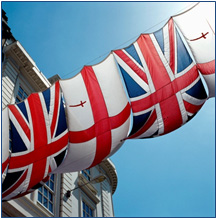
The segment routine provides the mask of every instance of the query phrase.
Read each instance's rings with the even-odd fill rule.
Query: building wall
[[[103,174],[107,177],[103,182],[95,184],[90,184],[86,186],[78,188],[76,188],[88,182],[84,176],[79,172],[63,174],[63,182],[61,189],[61,198],[60,217],[83,217],[83,201],[89,205],[92,209],[95,217],[114,217],[112,198],[112,183],[111,183],[114,179],[108,177],[108,171],[104,169],[99,165],[95,167],[90,169],[91,175],[93,178]],[[73,190],[70,197],[68,198],[64,196],[68,190]],[[111,163],[108,159],[106,162]]]
[[[2,107],[3,109],[10,103],[14,102],[13,97],[14,92],[15,88],[15,86],[17,79],[19,71],[16,67],[16,66],[11,63],[10,60],[11,59],[8,59],[4,61],[2,69]]]
[[[23,197],[2,203],[2,217],[83,217],[84,209],[92,209],[93,216],[98,217],[114,217],[112,199],[112,195],[115,191],[117,184],[117,174],[114,166],[110,160],[106,160],[99,165],[90,169],[90,175],[91,179],[101,174],[105,175],[106,179],[102,183],[92,184],[90,183],[81,172],[77,172],[60,174],[54,174],[54,185],[51,202],[54,207],[53,212],[49,211],[48,207],[46,208],[44,202],[39,200],[44,191],[52,191],[48,188],[50,184],[46,184],[38,190],[35,191]],[[32,59],[19,42],[12,36],[9,38],[4,40],[4,44],[2,49],[3,53],[2,68],[2,110],[9,104],[12,104],[16,102],[20,96],[17,97],[20,91],[20,87],[26,92],[27,96],[32,93],[42,91],[48,88],[60,76],[52,77],[50,83],[48,80],[37,67]],[[68,190],[73,190],[70,197],[65,196]],[[84,186],[83,184],[88,184]]]

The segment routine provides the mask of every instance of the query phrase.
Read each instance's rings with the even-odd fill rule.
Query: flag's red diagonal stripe
[[[145,35],[141,35],[137,41],[138,44],[146,62],[154,85],[155,89],[156,90],[160,89],[166,85],[171,81],[169,77],[168,73],[164,65],[161,60],[157,51],[149,35],[147,34],[143,34]]]
[[[197,67],[202,74],[205,75],[214,74],[215,72],[215,60],[205,63],[199,63],[198,62]]]
[[[187,112],[194,114],[198,112],[203,105],[204,104],[198,105],[194,105],[184,100],[184,105]]]
[[[19,124],[29,140],[30,142],[31,136],[30,130],[26,122],[22,117],[20,114],[20,113],[17,109],[15,105],[10,105],[8,106],[10,111],[12,112]]]
[[[136,138],[137,137],[141,135],[149,129],[153,124],[156,120],[157,119],[157,115],[155,109],[150,116],[148,120],[140,130],[134,134],[127,138],[128,139]]]
[[[121,50],[117,50],[113,52],[120,57],[125,63],[126,64],[138,75],[141,79],[147,83],[148,83],[147,77],[144,71],[141,70],[127,55]]]
[[[27,169],[20,178],[14,185],[15,186],[13,186],[2,194],[2,198],[6,197],[7,196],[19,187],[25,179],[27,175]]]
[[[175,37],[174,30],[174,26],[173,19],[171,18],[168,23],[169,33],[170,50],[170,67],[173,73],[175,73],[175,42],[174,35]]]
[[[106,105],[101,89],[95,74],[92,67],[91,66],[87,66],[82,69],[81,74],[85,83],[90,102],[93,114],[94,121],[96,125],[95,127],[96,133],[94,134],[97,134],[98,130],[103,129],[105,132],[101,135],[96,136],[97,140],[95,157],[93,162],[92,165],[95,165],[100,162],[110,153],[111,147],[111,129],[110,124],[108,121],[109,116],[108,113]],[[105,145],[105,138],[107,142]]]
[[[147,109],[154,105],[163,101],[172,96],[178,92],[185,88],[189,85],[195,80],[197,79],[198,75],[198,73],[196,69],[196,66],[193,66],[190,70],[183,75],[177,78],[176,79],[160,89],[146,97],[140,100],[134,101],[131,103],[133,111],[134,112],[139,112]]]
[[[44,115],[43,110],[39,96],[38,92],[33,94],[31,94],[28,99],[29,105],[30,110],[31,114],[33,128],[34,138],[34,149],[35,149],[42,146],[43,145],[47,145],[47,132]]]
[[[107,118],[105,122],[105,119],[101,120],[97,126],[102,128],[96,128],[96,124],[85,130],[79,131],[70,131],[69,134],[69,142],[72,143],[80,143],[88,141],[92,139],[97,136],[101,135],[107,131],[109,130],[104,128],[108,127],[108,125],[104,126],[104,122],[105,123],[109,122],[112,130],[113,129],[117,128],[120,126],[129,118],[130,114],[130,105],[131,104],[127,103],[126,107],[118,114],[114,116]]]
[[[42,145],[31,152],[28,153],[24,155],[14,156],[13,155],[10,159],[10,169],[13,169],[23,167],[31,164],[36,162],[40,160],[47,159],[47,157],[48,157],[56,153],[62,149],[62,148],[68,144],[68,133],[67,133],[60,139],[47,145]],[[43,172],[44,172],[44,170],[42,171],[41,169],[39,170]],[[34,175],[33,172],[32,174]],[[44,168],[45,170],[45,167]]]
[[[183,75],[177,78],[172,82],[174,91],[176,91],[173,93],[176,93],[180,91],[193,83],[199,76],[199,74],[195,65],[190,69],[190,70]]]
[[[59,103],[60,103],[59,100],[59,94],[60,90],[59,89],[60,87],[59,82],[56,82],[55,85],[55,93],[54,108],[52,120],[51,127],[51,137],[53,137],[54,132],[56,125],[56,123],[58,115]]]
[[[3,174],[9,162],[9,157],[8,157],[5,162],[2,163],[2,172]]]

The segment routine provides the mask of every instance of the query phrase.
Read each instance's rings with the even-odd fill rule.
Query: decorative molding
[[[115,191],[116,191],[118,179],[117,177],[117,173],[114,165],[111,161],[110,159],[105,159],[107,160],[102,161],[99,165],[106,173],[111,183],[112,193],[113,195]]]
[[[29,78],[37,89],[38,91],[42,91],[46,89],[51,86],[50,82],[48,80],[38,68],[33,60],[19,42],[20,41],[15,41],[15,42],[5,47],[4,50],[6,57],[10,56],[14,58],[18,64],[19,61],[19,68],[22,73],[25,74],[26,77]]]
[[[52,214],[45,209],[45,208],[40,206],[34,202],[26,196],[11,201],[5,202],[3,202],[2,207],[2,209],[4,212],[12,217],[27,217],[31,215],[34,217],[53,217],[53,214]],[[23,212],[28,212],[29,215],[27,215]],[[20,207],[18,208],[17,209],[17,204]]]
[[[97,204],[98,203],[101,201],[97,198],[97,191],[92,184],[87,182],[89,181],[82,175],[84,174],[79,174],[78,177],[78,188],[79,186],[81,190],[83,190],[88,197]],[[85,184],[87,185],[84,185]]]

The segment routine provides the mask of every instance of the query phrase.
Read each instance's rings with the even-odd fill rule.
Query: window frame
[[[85,178],[86,179],[89,181],[92,179],[91,169],[84,169],[86,170],[82,170],[81,173]]]
[[[83,197],[82,196],[81,203],[81,207],[82,205],[81,210],[81,217],[96,217],[95,214],[96,206],[92,204]],[[90,215],[89,211],[91,210],[92,215]],[[88,208],[88,211],[85,209]],[[84,210],[84,206],[85,204],[85,208]]]
[[[55,190],[56,176],[53,174],[52,174],[49,180],[40,187],[37,192],[38,195],[37,199],[37,203],[39,203],[39,204],[53,215],[55,214]],[[50,204],[52,204],[52,209],[50,209]],[[44,202],[46,199],[47,203],[45,204]],[[52,185],[53,189],[49,186]],[[46,194],[43,192],[46,191]],[[50,200],[50,196],[51,194],[51,198]],[[41,198],[38,197],[42,196],[41,197]]]
[[[27,90],[23,88],[25,87],[20,84],[22,83],[19,83],[17,91],[15,98],[15,102],[16,104],[21,102],[26,99],[29,95],[30,94],[26,91]]]

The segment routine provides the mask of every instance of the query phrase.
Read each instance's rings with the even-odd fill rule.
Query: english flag
[[[119,149],[123,142],[122,140],[126,138],[130,127],[130,106],[120,78],[117,66],[112,53],[102,62],[94,66],[85,66],[81,71],[81,72],[71,79],[60,81],[61,88],[63,91],[67,111],[69,134],[69,150],[65,160],[55,172],[71,172],[89,168],[98,164],[104,159],[112,154]]]

